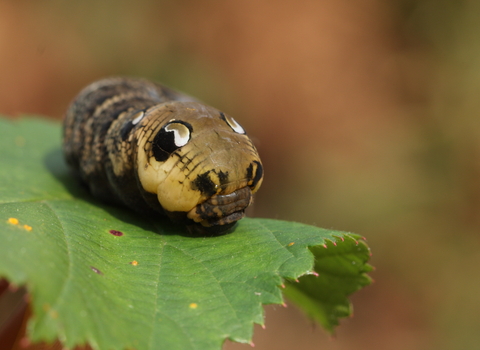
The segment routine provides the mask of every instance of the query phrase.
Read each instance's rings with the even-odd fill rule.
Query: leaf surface
[[[265,219],[242,219],[233,233],[217,237],[192,237],[180,227],[161,217],[142,217],[125,209],[105,205],[92,198],[70,177],[60,149],[60,128],[58,124],[37,119],[24,119],[14,122],[0,118],[0,275],[17,285],[26,285],[31,297],[33,316],[28,327],[32,341],[60,339],[67,347],[88,343],[97,349],[220,349],[226,338],[241,342],[251,342],[254,323],[264,324],[262,304],[283,303],[281,287],[285,279],[293,281],[302,276],[299,283],[290,282],[286,289],[287,295],[330,331],[338,322],[338,318],[350,315],[349,294],[369,283],[368,246],[356,235],[296,223]]]

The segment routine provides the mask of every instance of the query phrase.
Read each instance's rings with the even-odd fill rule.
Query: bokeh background
[[[0,113],[13,117],[33,113],[60,120],[69,102],[80,89],[93,80],[110,75],[135,75],[157,80],[195,96],[237,118],[255,139],[265,166],[265,182],[256,199],[254,215],[296,221],[366,235],[373,252],[374,284],[353,295],[354,318],[344,320],[332,338],[291,305],[266,308],[266,331],[257,326],[254,339],[255,349],[354,349],[423,350],[480,349],[480,2],[473,0],[263,0],[64,1],[58,0],[28,1],[0,0]],[[225,343],[226,350],[250,349],[249,345]]]

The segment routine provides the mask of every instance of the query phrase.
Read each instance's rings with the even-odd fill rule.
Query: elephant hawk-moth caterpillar
[[[190,231],[204,233],[227,233],[244,216],[245,210],[252,202],[252,196],[259,188],[263,179],[263,168],[257,150],[243,128],[231,116],[159,84],[140,79],[118,77],[99,80],[84,88],[74,100],[66,112],[63,130],[63,148],[66,160],[73,172],[89,189],[94,196],[106,202],[121,204],[140,212],[154,215],[165,214],[174,221],[186,224]]]

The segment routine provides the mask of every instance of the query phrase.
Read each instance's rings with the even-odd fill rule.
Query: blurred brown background
[[[443,350],[480,348],[480,193],[480,2],[451,0],[362,0],[274,0],[82,1],[24,1],[0,0],[0,113],[14,117],[27,113],[60,119],[70,100],[85,85],[101,76],[125,74],[155,79],[195,96],[239,119],[256,141],[266,169],[266,178],[255,204],[255,216],[293,220],[325,227],[355,232],[366,236],[373,250],[374,284],[353,296],[355,317],[343,321],[333,339],[303,316],[295,307],[267,307],[266,331],[257,326],[254,339],[255,349],[334,349]],[[226,343],[225,349],[250,349],[249,345]]]

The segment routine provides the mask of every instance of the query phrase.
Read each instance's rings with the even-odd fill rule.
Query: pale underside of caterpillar
[[[227,233],[244,216],[245,210],[252,202],[252,196],[259,188],[263,179],[263,167],[256,149],[242,127],[231,117],[216,109],[166,87],[143,79],[121,78],[108,78],[93,83],[82,90],[72,103],[65,116],[63,146],[66,160],[76,176],[86,185],[94,196],[106,202],[121,204],[148,215],[167,214],[173,221],[184,223],[192,232],[205,233]]]

